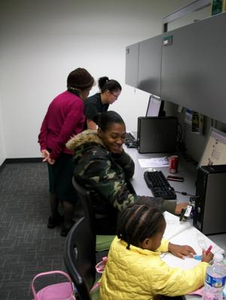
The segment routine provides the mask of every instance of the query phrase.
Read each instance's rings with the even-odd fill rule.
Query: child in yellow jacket
[[[196,254],[193,248],[187,245],[183,246],[173,244],[166,240],[162,239],[166,226],[166,222],[162,213],[160,210],[144,205],[135,204],[125,209],[121,214],[118,225],[117,236],[112,243],[109,253],[107,263],[101,279],[100,296],[100,300],[125,300],[129,299],[138,300],[152,300],[156,295],[175,296],[184,295],[199,288],[204,284],[206,269],[208,266],[208,262],[212,260],[214,255],[210,252],[207,256],[203,250],[202,262],[192,269],[188,270],[182,270],[178,268],[170,268],[160,257],[161,252],[169,252],[181,258],[185,256],[192,256]]]

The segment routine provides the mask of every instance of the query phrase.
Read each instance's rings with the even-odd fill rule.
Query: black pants
[[[96,234],[101,235],[114,235],[116,234],[117,224],[117,217],[115,216],[107,216],[109,217],[100,218],[96,218],[95,221],[95,228]]]

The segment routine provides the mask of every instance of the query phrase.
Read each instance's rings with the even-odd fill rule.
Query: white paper
[[[197,255],[202,255],[202,249],[207,249],[211,244],[213,247],[211,251],[213,254],[218,253],[224,254],[224,250],[217,245],[201,232],[193,226],[188,222],[181,222],[178,217],[168,212],[164,212],[164,216],[167,224],[165,232],[164,237],[174,244],[183,245],[188,245],[192,247],[196,251]],[[192,258],[188,258],[187,256],[184,260],[179,258],[175,256],[170,253],[164,253],[160,255],[164,261],[171,267],[178,267],[182,269],[188,269],[192,268],[200,262]]]
[[[139,163],[141,167],[141,168],[145,168],[160,167],[167,167],[169,166],[169,162],[167,157],[159,157],[155,158],[143,159],[138,159]]]
[[[184,231],[189,227],[193,227],[192,226],[189,222],[184,222],[180,221],[179,217],[172,214],[166,211],[165,210],[164,215],[167,225],[163,237],[169,240],[170,240],[177,235]]]

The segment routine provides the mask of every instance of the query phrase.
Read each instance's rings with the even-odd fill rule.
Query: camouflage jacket
[[[97,135],[96,131],[90,130],[86,130],[71,139],[67,144],[66,147],[74,152],[74,162],[75,164],[74,175],[81,184],[91,191],[94,196],[95,201],[94,206],[96,213],[104,214],[108,213],[113,209],[117,211],[121,211],[130,204],[138,202],[152,202],[161,207],[163,200],[154,198],[150,201],[150,197],[137,196],[130,191],[127,185],[127,181],[131,179],[134,173],[134,163],[131,157],[125,152],[120,155],[115,155],[109,152],[105,147],[101,139]]]

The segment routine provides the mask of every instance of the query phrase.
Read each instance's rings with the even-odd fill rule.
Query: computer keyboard
[[[137,141],[133,135],[132,133],[128,132],[127,131],[125,141],[125,145],[130,148],[137,148]]]
[[[176,194],[174,190],[171,186],[162,172],[163,171],[145,171],[144,174],[144,178],[148,187],[149,188],[150,188],[152,192],[155,197],[161,197],[165,199],[176,199]]]

